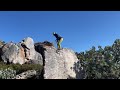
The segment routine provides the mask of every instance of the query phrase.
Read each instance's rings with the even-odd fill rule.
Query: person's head
[[[57,32],[53,32],[53,35],[57,34],[55,33]]]
[[[24,42],[26,40],[23,39],[22,41]]]

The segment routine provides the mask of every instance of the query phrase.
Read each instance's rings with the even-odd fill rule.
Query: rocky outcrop
[[[24,43],[26,47],[30,49],[29,50],[27,49],[25,51],[27,59],[31,60],[29,61],[36,64],[40,64],[43,65],[43,62],[42,55],[35,50],[34,42],[32,38],[28,37],[29,38],[24,39]]]
[[[25,63],[25,59],[24,54],[22,56],[22,53],[24,53],[22,49],[23,48],[20,48],[16,45],[13,43],[8,43],[2,47],[1,52],[1,56],[2,60],[6,63],[18,63],[22,64]]]
[[[56,51],[58,50],[54,47],[45,46],[44,48],[47,50],[44,51],[45,59],[44,74],[44,79],[63,79],[76,78],[76,74],[74,68],[75,63],[79,62],[78,61],[78,60],[74,52],[75,51],[73,51],[69,49],[65,49],[65,48],[57,52]]]
[[[17,64],[15,63],[23,64],[27,63],[32,64],[40,64],[44,66],[44,70],[42,70],[43,78],[46,79],[72,79],[79,78],[78,71],[79,73],[78,69],[79,67],[77,65],[79,61],[73,50],[65,48],[61,49],[62,50],[57,50],[52,43],[51,43],[47,41],[40,43],[34,43],[33,39],[29,37],[27,38],[26,38],[19,43],[18,44],[12,43],[8,43],[1,47],[0,54],[3,61],[7,63],[12,63]],[[30,76],[33,76],[37,73],[34,71],[29,71],[29,73],[27,72],[23,73],[18,76],[16,76],[16,79],[25,79]],[[21,76],[23,77],[18,77]]]
[[[36,52],[34,46],[34,42],[32,38],[29,37],[25,39],[21,42],[17,44],[13,43],[8,43],[1,48],[1,52],[0,53],[1,53],[1,57],[4,62],[7,63],[12,63],[17,64],[15,63],[23,64],[29,62],[35,63],[34,62],[36,63],[34,64],[41,64],[42,65],[43,64],[42,59],[42,57],[40,53]]]

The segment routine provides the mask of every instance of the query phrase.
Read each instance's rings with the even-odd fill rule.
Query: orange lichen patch
[[[25,55],[24,48],[21,47],[19,50],[20,57],[24,58],[22,59],[25,60]]]

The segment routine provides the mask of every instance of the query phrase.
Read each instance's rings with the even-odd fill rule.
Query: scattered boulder
[[[37,75],[37,72],[34,70],[29,70],[27,71],[22,73],[18,75],[17,75],[13,78],[11,79],[28,79],[33,77]]]

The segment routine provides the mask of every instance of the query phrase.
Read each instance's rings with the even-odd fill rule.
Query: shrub
[[[28,70],[32,70],[41,71],[42,70],[42,66],[39,64],[22,64],[24,65],[16,64],[12,64],[11,66],[15,71],[16,69],[17,73],[20,73]]]
[[[117,39],[112,46],[107,46],[104,48],[103,48],[100,46],[98,46],[98,50],[97,51],[95,47],[93,47],[89,50],[84,52],[76,53],[77,56],[80,61],[80,64],[83,69],[85,73],[84,74],[84,79],[120,79],[120,39]]]
[[[1,67],[0,72],[0,79],[10,79],[16,76],[16,70],[12,70],[11,68],[3,69]]]
[[[43,68],[40,64],[23,64],[23,65],[20,65],[20,64],[5,64],[6,63],[0,62],[0,70],[1,70],[1,75],[6,74],[6,78],[8,76],[9,79],[9,75],[12,75],[13,76],[13,74],[15,75],[16,72],[16,75],[21,73],[27,71],[27,70],[36,70],[37,72],[41,73],[42,70]],[[14,73],[13,72],[14,72]],[[11,74],[10,73],[11,73]],[[13,73],[13,74],[12,73]],[[2,77],[3,78],[3,77]]]

